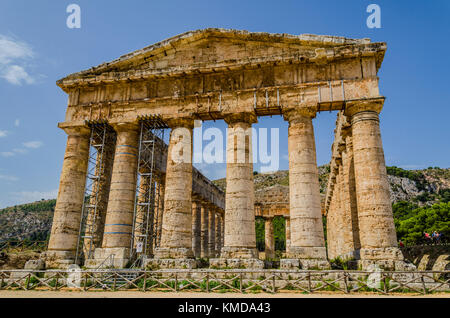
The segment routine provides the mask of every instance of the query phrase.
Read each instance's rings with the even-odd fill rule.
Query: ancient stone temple
[[[255,198],[253,180],[251,128],[260,116],[282,115],[289,124],[289,196],[282,213],[288,220],[289,243],[286,258],[281,260],[281,268],[329,268],[327,258],[348,255],[359,258],[362,263],[401,261],[401,254],[397,249],[384,160],[379,131],[379,115],[385,98],[379,93],[377,72],[381,65],[386,49],[385,43],[373,43],[368,39],[353,39],[331,36],[273,34],[219,29],[205,29],[179,35],[87,70],[69,75],[56,83],[69,95],[65,121],[58,124],[68,135],[67,144],[46,264],[51,267],[62,267],[83,259],[88,266],[95,267],[110,259],[117,268],[137,259],[163,268],[195,268],[197,258],[208,257],[212,268],[231,267],[263,268],[264,264],[258,257],[255,235]],[[226,195],[191,166],[194,120],[224,120],[228,125]],[[328,234],[328,257],[324,239],[313,120],[319,111],[339,111],[327,200]],[[272,253],[271,213],[267,215],[267,248]],[[163,131],[171,128],[168,146],[164,143]]]

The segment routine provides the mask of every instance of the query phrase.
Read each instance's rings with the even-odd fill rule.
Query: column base
[[[142,267],[148,270],[171,269],[195,269],[199,267],[199,263],[196,259],[188,258],[178,258],[174,259],[170,258],[161,258],[159,259],[154,258],[150,259],[146,259]]]
[[[94,259],[89,259],[85,261],[85,267],[91,269],[100,267],[105,268],[125,268],[130,261],[130,248],[118,247],[120,248],[96,248],[94,252]]]
[[[328,261],[325,259],[297,259],[287,258],[285,259],[280,259],[280,269],[292,269],[315,270],[323,270],[330,269],[330,265]]]
[[[324,247],[302,247],[290,246],[288,251],[286,254],[286,258],[293,259],[327,259],[326,248]]]
[[[258,259],[259,255],[259,251],[255,248],[233,247],[222,247],[221,251],[220,258],[225,259]]]
[[[194,259],[194,255],[191,248],[164,248],[160,247],[155,249],[154,258],[148,259],[144,261],[144,268],[153,270],[162,269],[194,269],[198,267],[198,261]]]
[[[154,259],[192,259],[195,257],[191,248],[167,248],[159,247],[155,249],[154,254]]]
[[[249,269],[264,269],[264,262],[258,258],[259,254],[257,248],[231,247],[222,247],[221,249],[220,258],[214,258],[210,259],[210,268],[219,269],[229,268],[236,269],[248,268]]]
[[[69,265],[75,264],[75,252],[73,251],[64,251],[48,250],[40,257],[43,258],[45,262],[45,268],[50,269],[68,269]]]
[[[302,247],[290,246],[286,254],[286,258],[280,260],[280,268],[283,269],[299,269],[299,268],[307,270],[314,269],[330,269],[330,265],[327,260],[325,247]]]
[[[265,264],[264,261],[260,260],[256,258],[212,258],[209,263],[211,269],[264,269]]]
[[[405,261],[402,253],[400,249],[396,247],[388,247],[386,248],[379,248],[367,249],[369,248],[360,249],[360,258],[357,262],[358,266],[361,270],[370,270],[376,267],[384,270],[407,271],[412,271],[416,270],[416,266],[412,264]]]

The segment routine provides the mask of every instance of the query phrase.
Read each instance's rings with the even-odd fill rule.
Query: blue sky
[[[381,128],[387,164],[411,169],[431,166],[450,167],[450,161],[450,102],[449,60],[450,42],[450,2],[445,0],[423,1],[337,1],[262,1],[168,1],[34,0],[1,0],[0,5],[0,208],[20,203],[56,197],[66,140],[65,132],[57,128],[57,123],[63,121],[68,97],[54,84],[57,80],[69,74],[116,58],[124,54],[186,31],[210,27],[218,27],[277,33],[301,34],[306,33],[344,36],[354,38],[370,37],[372,41],[386,41],[389,47],[379,74],[381,91],[387,98],[381,117]],[[318,165],[329,162],[336,113],[323,112],[314,119]],[[279,117],[260,119],[256,127],[280,127],[280,169],[287,169],[287,124]],[[366,8],[371,2],[381,6],[381,29],[369,29],[366,25]],[[66,8],[71,2],[81,6],[82,29],[68,29]],[[201,170],[210,178],[224,177],[225,173],[223,165],[201,165]],[[206,122],[203,127],[226,127],[222,122]]]

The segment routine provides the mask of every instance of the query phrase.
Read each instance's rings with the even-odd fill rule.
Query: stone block
[[[44,260],[42,259],[38,259],[36,260],[30,260],[25,263],[24,269],[33,270],[44,270],[46,265]]]

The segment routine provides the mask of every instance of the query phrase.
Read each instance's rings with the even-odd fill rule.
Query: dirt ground
[[[29,291],[20,290],[16,291],[6,290],[0,291],[0,298],[336,298],[407,298],[411,297],[416,298],[450,298],[450,293],[435,293],[427,295],[411,294],[399,293],[391,295],[385,295],[370,293],[362,293],[347,294],[334,292],[307,294],[287,292],[282,292],[274,294],[264,293],[247,294],[233,293],[212,293],[190,292],[150,292],[128,291],[104,292],[63,291],[37,291],[33,290]]]

